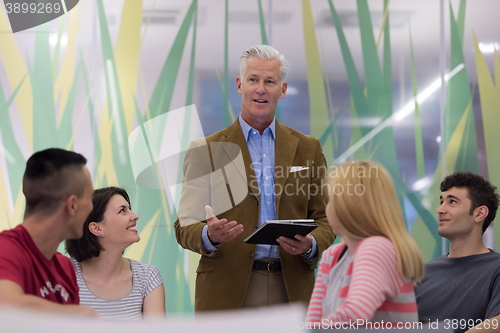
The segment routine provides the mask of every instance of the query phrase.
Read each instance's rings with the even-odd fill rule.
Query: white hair
[[[240,59],[240,77],[244,78],[243,77],[246,72],[247,62],[248,57],[255,57],[259,59],[268,60],[278,59],[281,62],[279,72],[280,80],[284,81],[287,74],[289,70],[289,64],[285,56],[278,51],[274,48],[270,46],[266,45],[256,45],[244,51]]]

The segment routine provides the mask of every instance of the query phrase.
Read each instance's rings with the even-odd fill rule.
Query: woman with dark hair
[[[136,227],[138,217],[131,209],[129,196],[124,189],[115,187],[108,187],[95,190],[93,197],[93,209],[87,218],[84,225],[84,233],[82,238],[66,241],[66,250],[71,257],[76,272],[81,304],[91,306],[106,320],[139,320],[146,316],[165,316],[165,299],[163,282],[160,273],[154,266],[123,257],[122,254],[127,247],[140,240]]]

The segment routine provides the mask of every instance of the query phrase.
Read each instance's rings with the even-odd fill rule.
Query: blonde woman
[[[132,244],[140,240],[136,227],[139,217],[131,209],[129,196],[124,189],[115,187],[108,187],[95,190],[92,201],[93,208],[84,225],[83,237],[79,239],[66,241],[66,249],[74,266],[79,287],[80,303],[94,308],[104,320],[139,320],[145,317],[165,317],[165,299],[163,282],[159,271],[152,265],[125,258],[122,255],[125,249]]]
[[[307,322],[326,324],[338,328],[346,328],[345,324],[355,323],[356,327],[372,327],[374,323],[387,328],[406,322],[419,322],[413,284],[421,280],[424,274],[424,267],[419,250],[416,244],[407,231],[392,181],[386,170],[379,164],[374,162],[356,161],[341,165],[330,174],[328,182],[329,200],[326,210],[328,220],[335,234],[342,237],[343,242],[329,247],[323,254],[307,315]]]

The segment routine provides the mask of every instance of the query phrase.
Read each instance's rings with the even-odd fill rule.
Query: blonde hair
[[[378,163],[370,161],[355,161],[339,165],[329,176],[328,184],[329,198],[329,211],[332,215],[341,232],[353,239],[360,240],[372,236],[383,236],[390,240],[394,246],[396,253],[398,268],[403,275],[414,283],[419,282],[424,276],[424,267],[420,252],[415,242],[407,231],[391,177],[385,169]]]

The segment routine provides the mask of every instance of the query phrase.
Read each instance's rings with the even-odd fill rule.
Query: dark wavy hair
[[[112,197],[117,194],[123,196],[130,206],[130,200],[128,194],[123,188],[113,187],[108,187],[95,190],[92,199],[93,205],[93,209],[87,218],[84,224],[84,230],[82,238],[78,239],[69,239],[65,241],[65,249],[68,254],[79,262],[81,262],[94,257],[98,257],[104,249],[99,242],[97,237],[89,230],[89,224],[92,222],[102,222],[104,218],[104,214],[108,203],[111,198]]]
[[[463,188],[467,189],[469,199],[472,201],[469,214],[470,212],[471,216],[476,208],[484,205],[488,208],[489,212],[484,221],[482,227],[483,234],[494,219],[495,219],[500,199],[498,193],[496,193],[497,187],[492,185],[490,182],[479,175],[469,172],[457,172],[445,177],[441,183],[440,188],[441,192],[448,191],[451,187]]]

